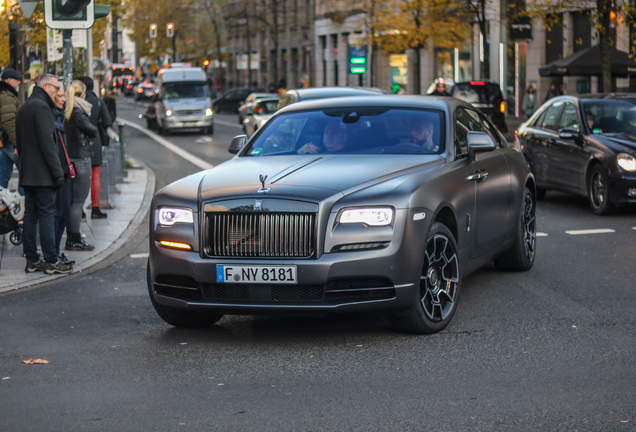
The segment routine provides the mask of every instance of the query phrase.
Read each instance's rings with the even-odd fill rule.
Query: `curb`
[[[147,174],[147,182],[143,200],[139,209],[126,228],[118,238],[109,246],[103,251],[98,253],[75,267],[73,272],[69,274],[51,275],[41,279],[20,283],[6,287],[0,289],[0,294],[21,289],[44,284],[64,278],[75,275],[84,271],[106,259],[123,246],[133,235],[149,211],[154,194],[155,186],[155,176],[153,171],[145,164],[127,155],[127,158],[142,166]]]

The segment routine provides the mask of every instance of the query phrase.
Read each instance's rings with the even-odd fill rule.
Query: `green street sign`
[[[359,66],[357,67],[351,67],[350,69],[350,73],[353,74],[362,74],[366,72],[366,67]]]

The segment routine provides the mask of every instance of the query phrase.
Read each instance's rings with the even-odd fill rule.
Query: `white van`
[[[201,68],[189,67],[172,67],[159,71],[157,82],[157,89],[155,99],[155,106],[159,131],[167,134],[176,129],[201,129],[204,133],[213,134],[214,130],[213,119],[214,114],[205,72]]]

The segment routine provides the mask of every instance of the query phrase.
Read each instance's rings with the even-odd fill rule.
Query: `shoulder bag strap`
[[[61,134],[58,130],[58,134],[60,138],[65,155],[66,160],[68,165],[70,166],[71,163],[69,157],[67,153],[66,147]]]

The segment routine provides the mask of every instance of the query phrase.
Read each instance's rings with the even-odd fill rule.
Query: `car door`
[[[559,188],[571,191],[577,193],[585,193],[585,174],[587,165],[588,157],[585,147],[584,139],[579,135],[568,137],[559,135],[555,139],[551,145],[550,154],[550,175],[553,181]],[[563,130],[575,131],[580,133],[582,129],[581,119],[576,105],[571,102],[566,102],[560,116],[557,129],[559,132]]]
[[[475,183],[475,211],[472,226],[472,243],[470,253],[470,258],[477,258],[491,251],[501,244],[506,239],[510,217],[511,195],[510,175],[507,162],[501,151],[497,150],[478,154],[475,160],[470,163],[474,175],[467,176],[465,181]],[[456,111],[456,117],[472,131],[488,133],[496,144],[500,141],[498,137],[494,136],[485,117],[474,110],[464,107],[458,107]]]

